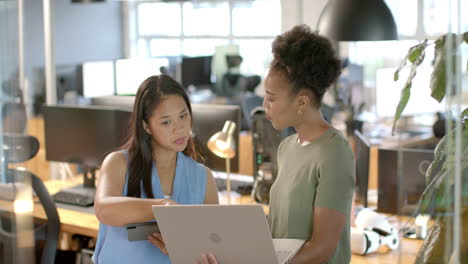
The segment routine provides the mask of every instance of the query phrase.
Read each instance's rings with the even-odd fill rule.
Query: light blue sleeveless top
[[[171,263],[168,256],[164,254],[156,247],[148,241],[128,241],[127,236],[127,232],[125,227],[117,227],[106,225],[100,222],[100,226],[95,251],[92,259],[95,264],[134,263],[142,263],[162,264]],[[171,199],[180,204],[204,204],[206,186],[206,170],[204,166],[196,162],[192,159],[179,152],[177,156],[176,168]],[[153,163],[152,172],[152,190],[155,198],[160,199],[164,198],[160,182],[155,163]],[[123,195],[127,197],[127,187],[129,175],[127,171]],[[128,151],[122,151],[125,156],[128,162]],[[148,198],[142,189],[142,198]]]

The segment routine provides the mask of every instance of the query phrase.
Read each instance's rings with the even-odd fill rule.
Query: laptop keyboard
[[[281,264],[291,252],[292,251],[276,251],[276,255],[278,262],[279,263]]]

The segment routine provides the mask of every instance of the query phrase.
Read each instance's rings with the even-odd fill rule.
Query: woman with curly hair
[[[353,153],[349,144],[344,135],[325,121],[320,111],[321,101],[328,87],[336,80],[340,73],[340,63],[329,40],[310,31],[306,25],[299,25],[275,38],[272,48],[274,57],[265,80],[265,96],[263,105],[266,111],[266,115],[275,129],[280,130],[293,126],[297,133],[284,139],[278,148],[278,175],[270,191],[269,223],[273,238],[290,238],[307,240],[302,248],[289,263],[334,263],[338,264],[349,263],[351,258],[350,239],[350,214],[355,182]],[[205,254],[201,256],[201,263],[217,263],[214,254]]]
[[[278,175],[270,191],[270,207],[269,222],[273,238],[296,238],[307,241],[290,263],[349,263],[351,255],[350,244],[350,214],[355,182],[353,153],[347,139],[340,132],[325,121],[320,111],[321,101],[328,87],[336,80],[340,73],[340,63],[329,40],[310,31],[306,25],[297,26],[274,39],[272,50],[274,57],[265,81],[265,96],[263,105],[266,111],[266,115],[276,130],[280,130],[289,127],[294,127],[297,133],[288,137],[281,142],[278,151]]]

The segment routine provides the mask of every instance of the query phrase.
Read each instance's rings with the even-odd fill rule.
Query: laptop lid
[[[277,263],[273,242],[265,214],[261,205],[186,205],[164,206],[153,205],[153,212],[158,223],[171,260],[173,264],[180,264],[193,263],[200,257],[201,253],[214,253],[220,263],[226,264],[251,263]]]

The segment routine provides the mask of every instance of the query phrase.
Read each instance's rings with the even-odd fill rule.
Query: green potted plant
[[[460,112],[460,120],[461,126],[454,128],[446,133],[437,145],[434,152],[434,160],[426,172],[426,178],[427,186],[419,202],[418,213],[426,213],[430,205],[435,206],[435,217],[434,222],[414,262],[418,264],[447,263],[468,263],[468,127],[468,107]],[[454,79],[457,60],[459,55],[453,52],[460,45],[468,43],[468,31],[463,34],[459,35],[451,33],[445,34],[431,43],[427,39],[411,48],[394,75],[394,81],[398,80],[401,69],[409,63],[411,68],[409,76],[401,92],[400,100],[396,110],[392,131],[395,131],[396,124],[406,106],[411,95],[411,84],[419,66],[424,59],[426,48],[430,45],[435,45],[435,55],[433,65],[434,69],[431,76],[431,96],[440,103],[446,95],[446,87],[448,78]],[[454,217],[459,217],[462,228],[460,236],[460,246],[457,251],[452,244],[451,238],[454,234]],[[454,216],[455,201],[453,200],[455,187],[461,188],[461,210],[460,215]],[[455,186],[454,177],[457,169],[461,174],[461,186]],[[447,72],[447,65],[452,62],[451,70]],[[459,262],[454,261],[459,255]],[[460,148],[456,151],[456,146]]]

